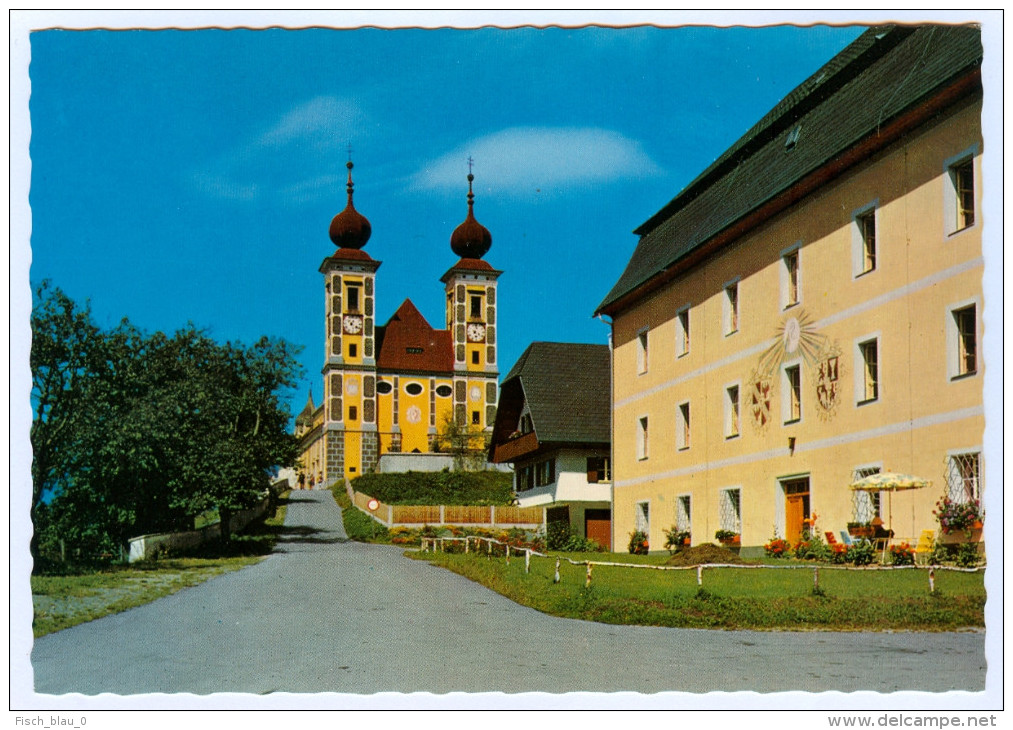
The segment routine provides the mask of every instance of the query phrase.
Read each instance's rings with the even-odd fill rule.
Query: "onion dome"
[[[348,169],[347,196],[347,204],[345,209],[333,218],[330,224],[329,233],[332,242],[340,248],[355,249],[361,249],[369,240],[371,233],[371,226],[368,220],[355,209],[353,203],[353,191],[352,172],[353,164],[350,160],[346,165]]]
[[[456,228],[451,237],[451,247],[455,254],[463,258],[480,259],[491,248],[492,238],[490,232],[476,220],[473,213],[474,195],[472,191],[472,182],[474,177],[470,172],[467,178],[469,183],[468,204],[468,212],[465,221]]]

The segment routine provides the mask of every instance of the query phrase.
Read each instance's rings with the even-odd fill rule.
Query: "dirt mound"
[[[745,562],[737,553],[710,543],[683,549],[675,553],[666,561],[667,565],[728,564],[740,564]]]

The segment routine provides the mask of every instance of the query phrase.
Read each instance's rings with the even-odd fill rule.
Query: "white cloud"
[[[424,189],[460,189],[466,174],[468,156],[474,158],[476,181],[484,189],[507,193],[513,190],[526,193],[534,188],[551,193],[567,186],[602,181],[655,176],[665,173],[644,151],[639,143],[611,130],[593,128],[515,127],[474,139],[428,164],[410,179],[412,186]]]
[[[329,96],[320,96],[298,105],[286,113],[269,129],[259,137],[258,143],[263,146],[280,146],[294,142],[305,142],[331,144],[347,144],[351,137],[351,132],[361,123],[363,116],[357,105],[349,101]]]
[[[301,203],[312,202],[325,195],[343,191],[343,176],[327,171],[343,167],[343,148],[351,141],[363,135],[365,115],[355,102],[331,96],[319,96],[297,105],[280,115],[262,132],[254,134],[226,149],[215,159],[193,175],[194,184],[201,193],[213,198],[237,201],[252,201],[264,196],[273,196]]]

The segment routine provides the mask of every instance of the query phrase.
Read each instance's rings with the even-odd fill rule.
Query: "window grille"
[[[948,459],[947,472],[948,495],[951,500],[958,503],[963,503],[981,499],[980,464],[980,454],[975,452],[951,455]]]
[[[649,502],[638,502],[636,505],[636,530],[649,535]]]
[[[853,518],[854,522],[871,522],[875,517],[880,516],[881,492],[853,491],[852,496]],[[852,482],[880,472],[880,467],[854,469],[852,476]]]
[[[688,495],[678,497],[677,504],[676,526],[679,531],[689,531],[691,528],[691,497]]]
[[[721,492],[720,517],[721,529],[732,531],[737,533],[741,532],[741,520],[740,489],[726,489]]]

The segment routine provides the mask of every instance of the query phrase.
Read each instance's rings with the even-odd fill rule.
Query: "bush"
[[[764,545],[766,555],[770,557],[781,558],[788,557],[791,549],[789,542],[775,535],[769,542]]]
[[[648,537],[646,533],[638,530],[631,533],[628,549],[628,553],[639,555],[646,555],[649,551]]]
[[[892,546],[888,549],[891,555],[892,564],[896,566],[907,565],[914,565],[914,549],[907,542]]]
[[[976,567],[979,561],[978,547],[977,543],[971,542],[959,544],[956,555],[957,566],[967,568]]]
[[[875,556],[875,551],[871,542],[863,540],[855,543],[847,548],[845,559],[849,563],[859,566],[871,564]]]
[[[572,535],[572,532],[569,523],[565,521],[548,522],[546,534],[546,545],[549,550],[565,550],[565,547]]]
[[[352,507],[341,510],[346,533],[350,539],[362,542],[371,541],[378,541],[385,542],[389,540],[389,532],[387,528],[356,508]]]
[[[409,472],[402,474],[364,474],[355,479],[351,485],[357,491],[369,495],[387,504],[424,505],[509,505],[513,498],[512,477],[509,473],[494,471],[470,472],[453,472],[445,470],[440,472]]]
[[[830,562],[834,564],[844,564],[847,560],[847,554],[848,546],[840,543],[835,543],[828,546],[830,549]]]
[[[797,543],[794,549],[794,554],[796,558],[806,560],[829,561],[831,556],[831,552],[826,544],[817,532],[804,538]]]

